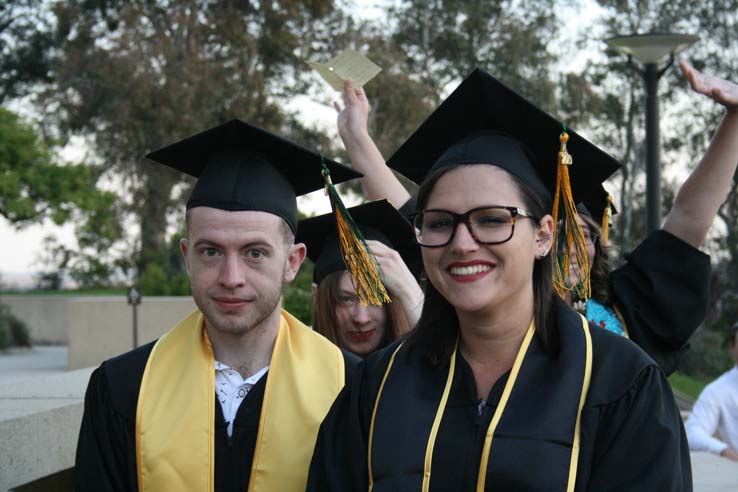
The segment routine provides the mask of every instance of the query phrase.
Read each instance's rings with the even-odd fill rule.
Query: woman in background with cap
[[[732,184],[738,158],[738,86],[728,81],[700,73],[682,59],[680,64],[694,92],[708,96],[726,108],[726,114],[705,155],[679,191],[662,229],[647,238],[631,253],[626,256],[626,264],[611,273],[607,242],[602,240],[601,222],[602,212],[606,206],[606,194],[594,193],[596,199],[586,204],[592,209],[580,208],[580,219],[589,253],[592,297],[586,302],[577,302],[577,307],[587,313],[588,320],[596,325],[631,338],[659,363],[667,375],[674,371],[688,340],[703,320],[707,309],[710,268],[709,256],[699,250],[714,219]],[[414,201],[394,176],[368,134],[366,124],[369,107],[364,91],[347,83],[343,94],[344,106],[338,117],[339,132],[355,167],[366,175],[362,180],[365,192],[370,199],[386,197],[409,213],[415,212]]]
[[[565,305],[554,292],[551,251],[554,221],[549,214],[551,195],[540,175],[549,160],[539,141],[551,132],[556,136],[561,128],[554,120],[478,69],[434,112],[403,146],[423,162],[435,162],[419,191],[415,228],[428,280],[421,319],[406,342],[393,344],[364,361],[323,422],[311,465],[308,491],[354,491],[613,490],[691,491],[689,457],[678,410],[663,372],[637,346],[604,330],[591,329],[584,318]],[[521,118],[517,123],[503,118],[482,132],[471,114],[484,112],[497,100],[506,100],[505,114]]]
[[[606,240],[601,240],[600,218],[607,206],[605,198],[586,201],[578,207],[589,250],[592,294],[584,306],[587,317],[593,324],[630,337],[653,357],[668,375],[674,371],[689,339],[703,320],[707,310],[710,272],[710,257],[699,250],[716,215],[731,188],[738,161],[738,85],[714,76],[702,74],[682,59],[680,65],[694,91],[709,97],[726,108],[726,113],[705,154],[680,189],[661,229],[653,232],[626,256],[627,263],[611,272]]]
[[[411,224],[391,205],[384,199],[350,208],[349,212],[360,228],[381,271],[384,283],[392,302],[379,306],[362,304],[357,295],[350,274],[347,270],[340,251],[335,217],[332,213],[301,220],[297,240],[307,245],[309,257],[315,265],[313,276],[313,328],[337,345],[361,357],[365,357],[371,353],[406,335],[419,319],[424,294],[405,261],[414,262],[418,256],[417,246],[414,241]]]

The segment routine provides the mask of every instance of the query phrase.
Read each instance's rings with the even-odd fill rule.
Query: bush
[[[312,279],[313,265],[306,260],[297,276],[292,283],[285,285],[283,304],[284,309],[304,323],[309,326],[312,324]]]
[[[10,333],[13,345],[20,347],[30,347],[31,345],[30,335],[27,326],[22,321],[12,315],[9,321],[10,329]]]
[[[727,370],[734,364],[724,345],[724,334],[720,332],[700,328],[697,332],[690,340],[690,348],[683,356],[680,362],[679,370],[684,373],[695,378],[705,380],[710,380],[714,379]]]
[[[12,346],[30,347],[30,336],[27,326],[19,319],[12,314],[7,306],[0,304],[0,350],[6,349]]]
[[[4,350],[11,346],[11,339],[10,332],[8,324],[4,319],[0,318],[0,350]]]
[[[149,263],[145,270],[139,277],[138,282],[142,295],[151,296],[183,296],[190,295],[189,280],[187,275],[179,274],[168,276],[160,265],[155,263]]]

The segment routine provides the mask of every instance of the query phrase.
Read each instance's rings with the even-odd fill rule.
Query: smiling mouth
[[[453,264],[447,268],[447,272],[452,279],[458,282],[471,282],[485,276],[494,269],[496,265],[488,263],[475,263],[473,264]]]
[[[365,331],[358,332],[360,331],[351,331],[347,332],[348,337],[355,342],[365,342],[370,340],[374,335],[377,329],[373,329]]]
[[[245,306],[249,301],[245,299],[235,298],[214,298],[215,303],[222,308],[229,309],[236,309]]]
[[[449,268],[449,272],[453,275],[458,276],[467,276],[474,275],[482,273],[487,272],[492,269],[490,265],[477,264],[479,265],[465,266],[458,266]]]

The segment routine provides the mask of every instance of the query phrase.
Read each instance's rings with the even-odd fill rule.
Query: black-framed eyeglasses
[[[441,247],[450,243],[460,223],[464,223],[472,236],[477,243],[487,245],[500,244],[508,241],[512,238],[517,217],[537,219],[533,214],[517,207],[501,206],[486,206],[472,209],[464,213],[460,214],[441,209],[428,209],[416,214],[413,219],[416,240],[422,247]]]

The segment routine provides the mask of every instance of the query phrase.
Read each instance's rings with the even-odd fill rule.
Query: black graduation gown
[[[619,308],[628,329],[630,338],[656,360],[667,376],[676,370],[681,355],[688,347],[687,342],[703,321],[707,311],[711,268],[709,256],[666,231],[658,230],[652,233],[632,252],[625,255],[626,263],[611,272],[609,281],[614,304]]]
[[[705,318],[709,300],[709,285],[711,272],[710,257],[677,237],[663,230],[653,232],[632,251],[624,256],[626,262],[611,272],[609,281],[613,304],[619,309],[626,324],[630,338],[658,363],[667,376],[676,370],[681,356],[688,347],[688,341]],[[407,218],[416,213],[416,197],[413,197],[399,209]]]
[[[688,447],[678,409],[662,371],[647,355],[630,341],[592,326],[593,364],[590,389],[582,411],[580,451],[577,473],[576,491],[691,491],[691,474]],[[367,491],[367,443],[372,411],[382,378],[396,343],[359,365],[350,385],[341,392],[321,427],[312,461],[308,483],[308,492]],[[503,390],[507,375],[496,382],[480,412],[473,372],[459,353],[450,394],[433,451],[430,490],[436,492],[475,490],[484,437]],[[559,444],[531,430],[529,438],[535,440],[534,453],[521,452],[521,448],[495,436],[487,472],[486,490],[562,490],[551,486],[530,485],[556,467],[568,469],[568,462],[556,461],[546,450]],[[382,490],[415,490],[423,467],[403,464],[406,459],[396,448],[405,447],[404,441],[421,439],[423,447],[427,439],[426,430],[412,428],[414,419],[429,403],[422,397],[399,406],[408,414],[383,417],[411,423],[400,433],[377,436],[383,429],[375,427],[374,442],[392,443],[382,449],[394,459],[386,460],[374,446],[373,460],[384,470],[373,469],[375,479],[382,473],[385,477]],[[421,380],[444,385],[448,367],[434,368],[425,358],[412,355],[412,351],[422,351],[422,345],[417,345],[408,351],[413,370],[426,375]],[[508,403],[504,413],[531,423],[530,428],[536,428],[539,408],[525,405],[515,408]],[[409,391],[393,397],[407,399]],[[382,400],[393,396],[383,391]],[[541,388],[528,388],[533,393]],[[396,478],[386,480],[388,474]]]
[[[77,447],[75,477],[77,491],[103,492],[122,491],[129,492],[137,490],[135,438],[135,423],[138,394],[146,363],[155,341],[129,352],[106,361],[92,373],[85,397],[84,413]],[[248,488],[255,444],[261,413],[261,409],[268,372],[252,388],[240,405],[234,422],[232,437],[227,436],[227,425],[223,415],[221,406],[215,395],[215,492],[245,492]],[[348,380],[359,360],[353,354],[343,351]]]

